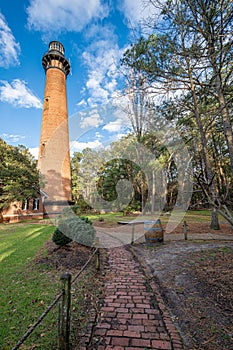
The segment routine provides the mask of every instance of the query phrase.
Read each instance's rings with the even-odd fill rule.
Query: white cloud
[[[3,134],[0,135],[0,136],[5,142],[10,143],[18,143],[22,140],[25,139],[25,136],[14,134],[3,133]]]
[[[121,130],[122,126],[122,119],[117,119],[117,120],[110,122],[103,127],[103,130],[107,130],[109,132],[117,132]]]
[[[32,154],[35,159],[38,159],[39,151],[39,147],[35,147],[33,148],[29,148],[30,153]]]
[[[95,135],[96,138],[98,139],[102,139],[104,137],[100,132],[96,132]]]
[[[91,115],[87,117],[83,117],[81,120],[80,125],[82,129],[90,127],[90,128],[94,127],[98,127],[103,121],[104,120],[101,120],[100,116],[97,112],[93,111]]]
[[[89,148],[94,149],[99,148],[103,146],[101,142],[98,140],[93,140],[95,141],[83,142],[75,141],[71,143],[71,154],[72,154],[77,151],[81,151],[86,148]]]
[[[35,96],[31,90],[27,87],[25,82],[18,79],[14,79],[11,84],[6,81],[0,81],[0,101],[2,102],[6,102],[13,105],[17,107],[28,108],[42,108],[42,104],[40,100]]]
[[[20,53],[20,47],[19,43],[16,42],[15,38],[12,33],[10,28],[9,28],[4,16],[0,13],[0,67],[3,67],[7,68],[12,65],[16,65],[19,64],[18,56]]]
[[[114,28],[111,26],[99,27],[95,25],[93,29],[92,26],[86,36],[89,39],[93,39],[92,44],[87,47],[86,51],[82,54],[83,61],[87,68],[88,74],[88,78],[86,84],[86,90],[90,96],[88,100],[89,105],[93,106],[100,103],[105,104],[111,99],[114,92],[117,87],[120,75],[119,69],[118,67],[120,59],[124,50],[120,48],[117,42],[117,38],[114,33]]]
[[[108,15],[108,8],[106,4],[103,4],[101,0],[68,0],[30,0],[30,4],[27,9],[28,19],[28,24],[29,28],[44,32],[62,32],[71,31],[78,32],[82,30],[92,19],[102,19]]]
[[[83,98],[81,101],[76,104],[76,105],[80,107],[85,106],[83,107],[87,106],[87,104],[85,100]]]
[[[147,1],[146,4],[144,0],[122,0],[124,1],[119,1],[119,6],[120,10],[124,13],[125,18],[127,19],[129,28],[131,28],[137,26],[142,22],[150,17],[154,14],[157,14],[161,11],[155,6],[155,2],[151,1],[151,2]],[[163,0],[159,1],[162,5],[163,1]]]

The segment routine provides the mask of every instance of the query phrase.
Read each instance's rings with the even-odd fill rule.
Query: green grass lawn
[[[94,222],[95,221],[103,220],[105,223],[110,224],[117,224],[117,221],[121,220],[123,216],[122,212],[116,212],[114,213],[110,212],[112,213],[100,214],[84,214],[84,216],[87,216],[90,220]],[[128,216],[124,218],[130,220],[131,218],[131,216]]]
[[[44,243],[51,240],[55,227],[51,226],[38,224],[21,223],[5,225],[0,224],[0,333],[0,350],[11,350],[21,338],[31,325],[33,325],[60,292],[60,277],[62,272],[69,271],[74,278],[79,269],[75,267],[71,270],[62,266],[55,266],[50,263],[39,263],[35,258],[39,252],[40,257],[48,258],[50,253],[47,249]],[[89,313],[93,303],[98,299],[99,288],[98,287],[99,279],[98,274],[95,269],[95,259],[72,285],[71,318],[71,331],[70,338],[72,346],[78,344],[80,331],[85,327]],[[19,349],[26,350],[32,349],[41,350],[57,350],[58,303],[49,313]]]
[[[185,219],[187,223],[210,223],[211,219],[211,210],[188,210],[183,218],[183,212],[179,213],[179,211],[173,212],[174,218],[172,219],[170,215],[165,215],[167,214],[159,212],[152,215],[143,215],[143,219],[153,220],[153,218],[160,218],[162,223],[162,224],[166,224],[170,220],[182,223]],[[121,221],[140,220],[140,214],[136,215],[130,215],[124,216],[121,211],[116,213],[108,213],[100,215],[95,214],[95,215],[92,214],[84,215],[94,222],[99,221],[100,217],[103,221],[103,225],[117,225],[117,221]],[[223,223],[228,222],[219,214],[219,221]]]
[[[46,270],[42,269],[33,262],[35,255],[45,242],[50,238],[55,227],[28,224],[20,224],[16,225],[0,225],[0,307],[1,311],[0,316],[0,348],[5,350],[13,347],[25,332],[29,326],[33,324],[50,303],[53,299],[57,290],[56,280],[50,279]],[[42,328],[40,327],[31,335],[29,345],[40,343],[42,344],[36,349],[53,349],[49,346],[54,342],[53,327],[57,323],[53,321],[54,315],[50,314],[44,323]],[[45,343],[41,342],[41,338],[46,338]],[[22,345],[22,349],[27,348]]]
[[[101,218],[106,225],[113,225],[117,224],[118,221],[123,221],[123,220],[127,221],[134,220],[140,220],[140,215],[130,215],[124,216],[121,211],[116,213],[108,213],[100,215],[96,214],[90,214],[86,215],[89,219],[93,221],[97,221]],[[187,211],[184,217],[184,219],[182,215],[181,222],[185,220],[189,222],[196,222],[194,223],[203,222],[210,222],[211,216],[211,211],[209,210],[190,210],[188,211]],[[145,219],[147,218],[151,220],[153,217],[162,219],[161,220],[163,224],[167,223],[169,219],[170,221],[170,216],[166,215],[163,212],[162,216],[159,212],[152,215],[144,215],[143,218]],[[179,211],[177,211],[175,215],[175,219],[173,220],[179,220]],[[220,217],[222,221],[224,219]],[[182,214],[183,216],[183,211]]]

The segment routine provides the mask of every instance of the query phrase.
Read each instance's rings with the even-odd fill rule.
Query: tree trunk
[[[230,161],[230,165],[232,174],[233,176],[233,138],[232,127],[230,121],[228,110],[227,106],[226,105],[225,98],[222,91],[220,89],[218,98],[220,107],[220,112],[222,117],[224,134],[227,144],[229,153]]]
[[[218,215],[216,208],[212,208],[212,210],[211,223],[210,228],[214,230],[219,230],[220,228],[219,224]]]
[[[209,189],[209,193],[214,203],[217,198],[217,193],[215,181],[211,167],[208,150],[206,137],[204,131],[203,125],[199,111],[197,98],[195,86],[193,79],[192,72],[190,66],[189,58],[187,56],[186,61],[186,65],[187,63],[191,91],[193,100],[194,112],[201,140],[201,149],[205,167],[205,170],[207,178]],[[217,212],[215,207],[213,205],[212,210],[212,214],[210,227],[216,230],[220,229]],[[185,51],[185,47],[184,45],[184,49]]]
[[[156,190],[155,181],[155,173],[153,169],[152,174],[152,194],[151,203],[152,201],[151,206],[151,212],[154,213],[155,209],[155,194]]]

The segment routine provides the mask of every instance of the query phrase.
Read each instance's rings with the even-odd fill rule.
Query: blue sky
[[[66,58],[70,59],[72,74],[67,77],[68,114],[70,119],[75,119],[75,123],[71,121],[72,125],[76,124],[76,130],[72,129],[70,136],[75,151],[87,146],[96,147],[101,145],[104,139],[118,137],[124,133],[127,126],[123,117],[113,112],[106,117],[101,112],[104,106],[109,110],[112,102],[122,88],[124,81],[119,68],[119,61],[124,51],[134,40],[135,30],[141,19],[150,13],[150,9],[144,6],[142,0],[32,0],[26,1],[20,0],[0,1],[0,137],[10,144],[15,145],[22,144],[29,148],[36,155],[39,144],[45,76],[41,62],[43,54],[48,50],[48,45],[51,40],[58,40],[64,45]]]

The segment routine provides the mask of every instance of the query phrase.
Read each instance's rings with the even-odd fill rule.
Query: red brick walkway
[[[106,274],[105,295],[104,302],[101,308],[98,321],[93,331],[91,345],[81,348],[88,349],[108,350],[112,349],[119,350],[153,349],[176,350],[183,349],[180,337],[176,329],[173,324],[154,282],[148,280],[139,263],[134,258],[131,252],[122,246],[108,251],[108,269]]]

